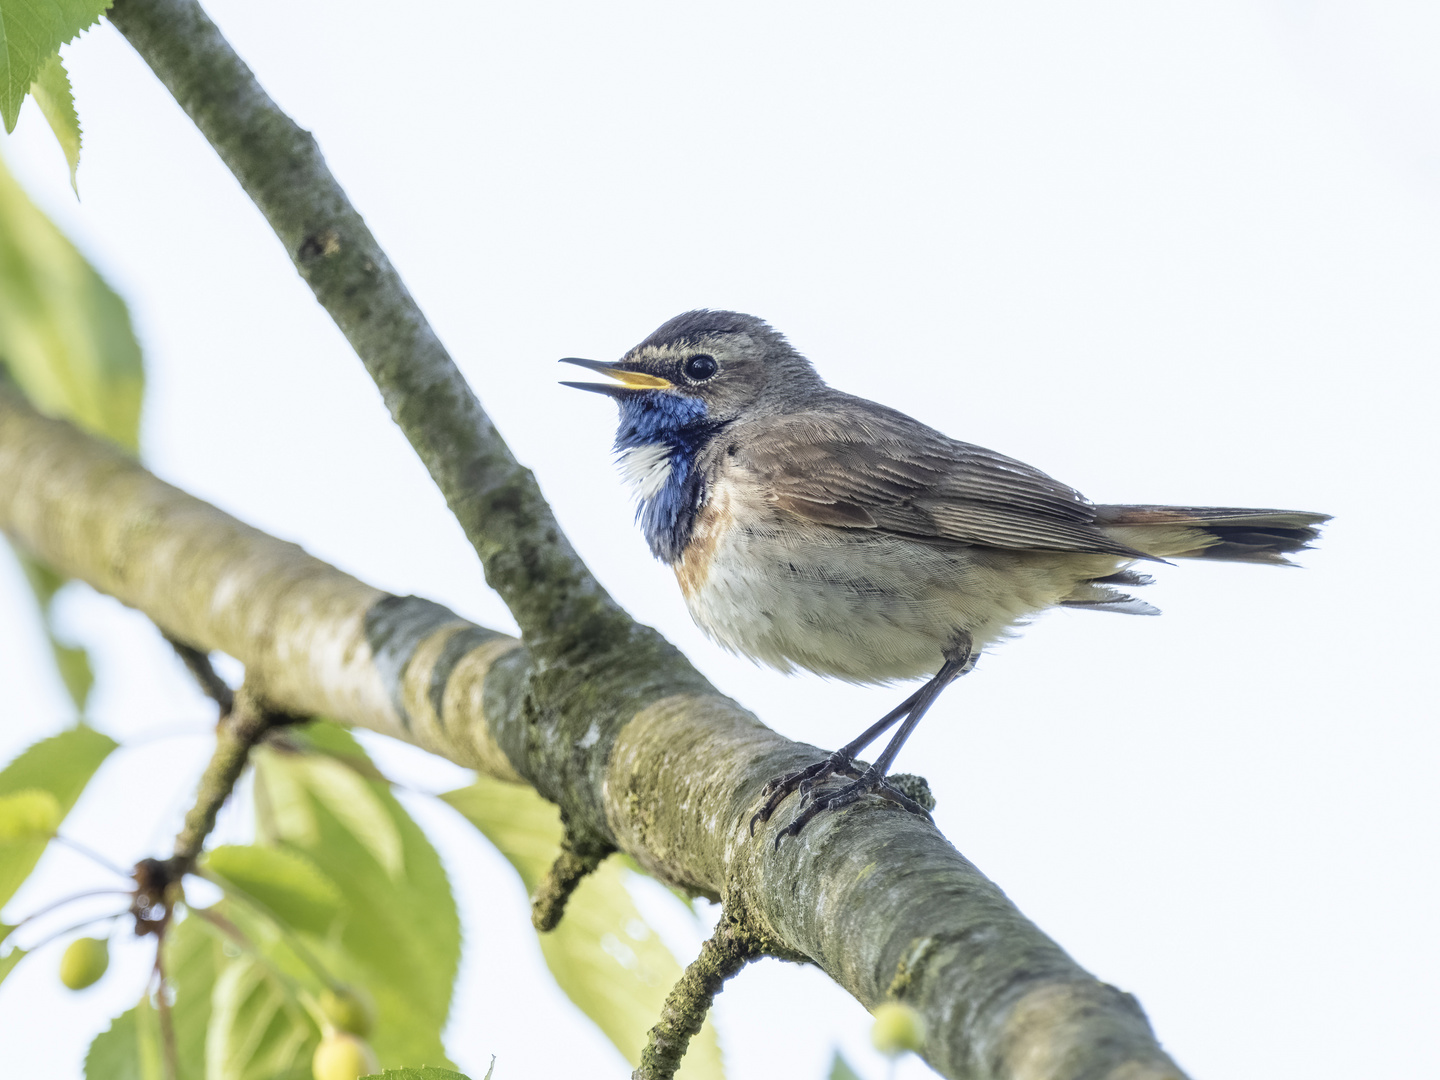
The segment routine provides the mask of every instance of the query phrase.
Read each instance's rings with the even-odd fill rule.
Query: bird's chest
[[[713,483],[695,518],[688,543],[673,568],[693,618],[709,634],[727,647],[786,671],[794,666],[863,681],[928,674],[953,626],[947,607],[932,591],[937,577],[950,576],[949,564],[926,565],[927,552],[882,536],[804,523],[770,505],[761,492],[742,483]]]

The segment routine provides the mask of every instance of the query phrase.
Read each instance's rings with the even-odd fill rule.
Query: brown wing
[[[923,540],[975,544],[1012,549],[1058,550],[1140,556],[1138,552],[1111,539],[1095,527],[1095,509],[1080,494],[1030,466],[981,447],[959,442],[901,413],[859,399],[838,395],[828,407],[759,421],[735,440],[738,463],[756,476],[776,506],[805,519],[837,527],[872,528]]]

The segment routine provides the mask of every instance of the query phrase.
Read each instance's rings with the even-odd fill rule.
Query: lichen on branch
[[[736,974],[748,963],[764,955],[763,944],[739,921],[723,915],[714,932],[702,946],[699,956],[686,969],[666,999],[659,1022],[651,1030],[638,1067],[632,1075],[632,1080],[672,1080],[682,1061],[690,1041],[700,1030],[717,994],[722,990],[725,982]]]

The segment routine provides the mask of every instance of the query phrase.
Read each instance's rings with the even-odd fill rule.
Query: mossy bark
[[[242,660],[273,708],[300,715],[322,714],[404,740],[500,779],[531,783],[561,806],[567,820],[587,819],[600,842],[623,849],[661,880],[725,902],[767,953],[813,960],[868,1007],[895,996],[921,1011],[931,1038],[923,1054],[944,1076],[1025,1080],[1160,1080],[1183,1075],[1159,1049],[1135,1000],[1091,978],[1029,922],[927,822],[873,799],[821,818],[777,850],[768,838],[789,816],[786,807],[751,839],[747,825],[768,778],[815,759],[820,750],[786,740],[711,688],[668,648],[645,652],[631,664],[538,659],[521,641],[472,625],[432,602],[383,593],[155,478],[119,449],[34,413],[16,394],[0,385],[0,529],[55,568],[148,613],[167,633],[201,650],[222,650]]]
[[[690,1041],[701,1029],[715,997],[728,979],[735,975],[748,963],[764,954],[760,942],[748,933],[743,924],[724,916],[712,935],[702,946],[699,956],[688,966],[665,1000],[660,1020],[651,1030],[638,1067],[632,1075],[632,1080],[671,1080],[680,1066]]]

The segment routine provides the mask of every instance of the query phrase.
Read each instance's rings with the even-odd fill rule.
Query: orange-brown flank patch
[[[690,539],[680,560],[674,564],[674,572],[684,595],[690,599],[703,588],[708,578],[711,564],[717,545],[733,520],[728,496],[716,496],[710,498],[696,517]]]

